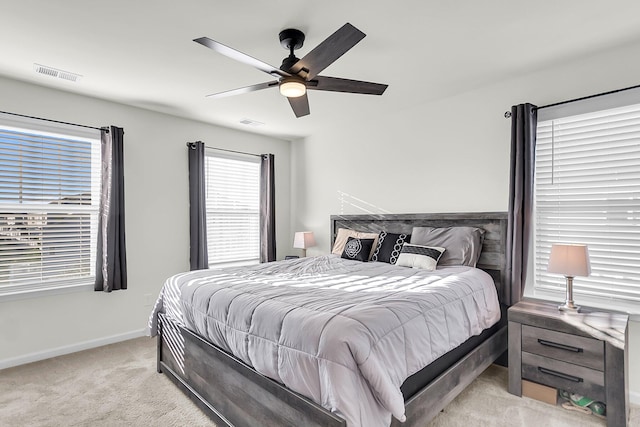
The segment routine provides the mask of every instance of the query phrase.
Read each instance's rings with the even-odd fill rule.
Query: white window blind
[[[205,162],[206,188],[206,210],[208,257],[210,267],[237,264],[259,264],[260,233],[259,229],[260,177],[260,159],[256,157],[221,153],[214,150],[207,150]]]
[[[14,294],[38,290],[73,286],[93,282],[95,275],[96,238],[98,214],[100,171],[100,144],[98,131],[93,132],[89,138],[37,130],[39,125],[23,120],[20,127],[6,125],[7,121],[0,121],[0,294]]]
[[[579,243],[588,245],[592,271],[590,277],[577,277],[574,282],[574,297],[579,302],[583,298],[601,301],[601,305],[613,308],[640,302],[640,104],[538,122],[537,131],[535,178],[535,287],[537,291],[565,292],[565,277],[546,272],[551,243]]]

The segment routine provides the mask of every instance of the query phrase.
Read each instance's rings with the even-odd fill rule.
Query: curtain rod
[[[207,146],[205,143],[205,148],[221,151],[234,153],[238,154],[247,155],[258,157],[263,157],[259,154],[249,153],[245,152],[232,150],[213,147]],[[197,141],[195,142],[187,142],[186,145],[191,149],[195,149],[195,144],[203,141]]]
[[[62,124],[98,130],[103,130],[109,132],[109,127],[97,127],[79,124],[49,119],[32,116],[15,113],[3,111],[0,111],[0,113],[10,115],[26,118],[44,121]]]
[[[589,99],[621,92],[633,89],[640,88],[640,85],[635,85],[629,87],[618,89],[613,90],[596,94],[586,96],[564,101],[559,102],[538,107],[533,108],[537,110],[543,109],[556,106],[575,102]],[[504,118],[511,118],[511,112],[507,110],[504,114]]]

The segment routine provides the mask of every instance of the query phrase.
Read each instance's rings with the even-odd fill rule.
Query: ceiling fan
[[[217,52],[230,58],[254,67],[276,78],[276,80],[209,95],[209,97],[218,98],[252,92],[277,86],[283,96],[287,97],[293,111],[298,118],[310,114],[307,90],[317,90],[352,93],[376,95],[382,95],[389,85],[383,84],[325,76],[319,76],[321,72],[364,38],[365,34],[352,25],[347,23],[331,35],[300,60],[294,55],[294,51],[302,47],[305,37],[304,33],[296,29],[285,29],[279,33],[280,44],[290,52],[288,57],[284,59],[279,69],[207,37],[196,38],[194,41]]]

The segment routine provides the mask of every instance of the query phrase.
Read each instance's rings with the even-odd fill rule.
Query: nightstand
[[[629,414],[628,383],[628,353],[627,349],[628,327],[628,314],[584,307],[576,314],[558,311],[558,303],[529,299],[525,299],[508,309],[509,353],[509,393],[522,396],[522,379],[585,396],[595,400],[605,402],[607,406],[607,426],[626,426]]]

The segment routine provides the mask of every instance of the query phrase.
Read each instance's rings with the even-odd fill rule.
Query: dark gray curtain
[[[190,222],[190,270],[208,269],[208,252],[207,248],[205,190],[205,147],[203,142],[195,142],[187,143],[188,151],[189,182]]]
[[[267,262],[274,261],[276,257],[275,224],[275,196],[274,173],[274,154],[262,154],[261,159],[260,190],[260,262]]]
[[[110,129],[102,128],[101,133],[102,167],[102,175],[97,245],[95,290],[109,292],[116,290],[127,289],[127,273],[126,256],[124,190],[123,129],[111,125]]]
[[[537,107],[528,103],[512,106],[511,115],[512,124],[511,129],[510,184],[507,239],[507,261],[509,286],[504,286],[504,303],[508,305],[514,304],[522,298],[527,274],[527,266],[532,230],[533,197],[536,133],[537,119]]]

